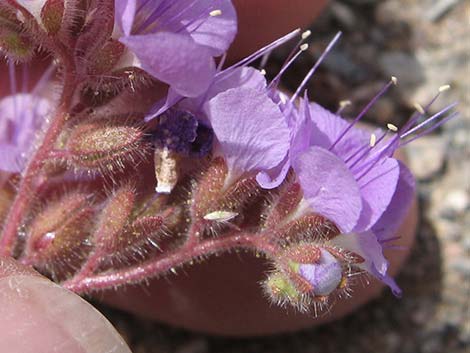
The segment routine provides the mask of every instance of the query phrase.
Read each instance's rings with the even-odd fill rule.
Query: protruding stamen
[[[450,89],[451,87],[451,86],[447,84],[448,85],[444,85],[440,87],[439,88],[439,92],[441,93],[446,91]]]
[[[387,135],[387,132],[385,132],[377,139],[375,136],[375,140],[373,146],[369,140],[369,145],[365,145],[358,149],[358,150],[345,160],[345,163],[347,163],[350,170],[351,170],[363,160],[374,148],[378,144],[382,142]],[[350,164],[349,163],[355,158],[356,158],[354,162]],[[371,140],[374,139],[371,135]]]
[[[458,116],[459,116],[459,112],[454,112],[445,118],[441,120],[415,136],[412,138],[406,141],[401,143],[399,147],[402,147],[406,145],[423,136],[428,134],[442,125],[453,119]]]
[[[301,83],[298,88],[294,94],[291,98],[291,102],[294,102],[305,87],[305,86],[314,74],[319,66],[323,61],[325,58],[342,35],[342,32],[338,32],[332,40],[328,45],[320,57],[309,72]]]
[[[302,40],[304,40],[311,36],[311,31],[309,30],[307,30],[303,32],[301,36]]]
[[[422,115],[426,114],[425,113],[425,111],[423,107],[418,103],[414,103],[414,107],[418,113],[419,112]]]
[[[391,76],[391,82],[395,85],[399,84],[398,83],[398,81],[397,77],[393,76]]]
[[[293,31],[271,43],[262,48],[249,56],[228,68],[224,72],[243,66],[248,65],[260,57],[265,55],[272,50],[290,40],[300,32],[300,28]]]
[[[406,133],[423,115],[419,111],[412,114],[412,115],[401,129],[401,133]],[[430,108],[439,97],[444,91],[450,88],[450,85],[445,85],[447,86],[443,86],[439,89],[437,94],[423,107],[424,111],[428,111]]]
[[[373,132],[370,137],[369,145],[370,147],[374,147],[376,145],[377,139],[376,135]]]
[[[339,102],[339,107],[337,111],[336,110],[336,115],[338,115],[342,113],[345,108],[352,104],[353,103],[349,100],[343,100]]]
[[[263,69],[261,71],[260,69],[260,74],[264,76],[268,73],[265,71],[267,70]]]
[[[391,123],[389,123],[388,122],[387,127],[390,131],[396,132],[398,131],[398,127]]]
[[[424,121],[413,128],[407,131],[403,134],[402,133],[401,138],[404,138],[410,135],[426,125],[437,119],[444,114],[455,107],[457,104],[457,102],[455,102],[440,111]]]
[[[366,113],[375,103],[379,98],[385,94],[385,93],[393,83],[393,80],[390,80],[376,95],[366,106],[357,116],[351,123],[339,136],[329,149],[331,152],[334,148],[339,142],[347,133]]]
[[[222,15],[222,11],[219,9],[217,9],[212,11],[208,14],[212,17],[216,17]]]
[[[268,89],[276,88],[282,76],[292,64],[304,51],[308,49],[308,44],[304,44],[300,46],[300,50],[294,55],[283,65],[281,69],[278,73],[275,78],[274,77],[268,86]]]

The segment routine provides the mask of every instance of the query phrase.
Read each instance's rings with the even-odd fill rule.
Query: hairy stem
[[[35,152],[26,168],[17,193],[9,212],[0,239],[0,255],[7,256],[12,256],[19,229],[26,213],[29,208],[37,190],[37,186],[35,180],[42,170],[44,163],[47,159],[69,116],[69,112],[75,88],[76,77],[73,70],[66,70],[64,78],[64,86],[59,106],[55,114],[39,148]]]
[[[238,234],[220,238],[201,241],[196,244],[192,242],[188,245],[184,245],[180,248],[144,263],[121,270],[96,275],[85,278],[73,279],[63,283],[63,287],[68,289],[77,293],[87,293],[96,290],[102,290],[139,282],[149,278],[156,277],[185,264],[196,258],[210,255],[238,248],[250,249],[262,252],[269,257],[276,253],[277,249],[277,245],[271,243],[264,238],[258,235],[246,234]]]

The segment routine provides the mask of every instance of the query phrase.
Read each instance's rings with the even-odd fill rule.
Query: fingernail
[[[6,277],[0,276],[0,352],[19,353],[50,353],[54,352],[81,353],[130,353],[131,351],[117,332],[105,318],[94,308],[88,303],[76,295],[43,278],[26,273],[21,273]]]

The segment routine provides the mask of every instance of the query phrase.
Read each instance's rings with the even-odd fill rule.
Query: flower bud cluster
[[[391,125],[373,132],[357,127],[357,123],[377,100],[398,81],[394,76],[356,118],[348,120],[309,101],[305,86],[341,35],[337,34],[290,98],[277,88],[282,77],[296,59],[306,51],[309,32],[294,31],[229,67],[224,66],[226,53],[237,32],[237,16],[230,0],[9,0],[0,4],[0,50],[9,60],[11,95],[0,99],[0,201],[0,219],[4,220],[4,231],[0,239],[0,253],[13,253],[75,291],[86,291],[144,281],[210,255],[241,248],[263,254],[273,269],[263,284],[265,293],[275,303],[292,305],[303,311],[324,309],[338,299],[350,295],[357,274],[367,274],[384,282],[399,296],[400,289],[388,274],[388,262],[383,253],[383,244],[391,240],[413,200],[414,179],[405,165],[393,157],[396,150],[455,116],[452,105],[427,118],[431,103],[419,109],[401,129]],[[29,61],[39,48],[46,50],[55,60],[34,88],[17,86],[14,62]],[[295,37],[300,41],[275,78],[268,81],[264,72],[249,65]],[[62,91],[58,96],[47,94],[52,85]],[[16,241],[19,228],[24,234],[25,242]],[[15,195],[10,187],[11,183],[19,188]]]

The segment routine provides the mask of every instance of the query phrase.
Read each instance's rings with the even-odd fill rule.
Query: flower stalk
[[[363,116],[398,80],[393,76],[352,121],[309,101],[305,87],[341,35],[337,33],[291,98],[278,90],[282,77],[299,56],[306,54],[308,33],[296,30],[228,68],[223,66],[227,50],[235,35],[238,21],[230,0],[100,0],[85,2],[50,0],[30,2],[11,0],[0,6],[0,50],[13,62],[28,61],[38,47],[48,51],[58,68],[48,87],[28,93],[17,91],[14,70],[10,69],[12,93],[0,102],[0,152],[11,157],[0,160],[0,196],[8,205],[0,209],[3,228],[0,238],[0,256],[15,256],[72,291],[82,294],[144,282],[211,256],[241,249],[262,255],[272,268],[262,286],[267,297],[276,304],[293,306],[302,311],[326,307],[351,292],[357,274],[372,276],[388,285],[397,296],[402,292],[388,273],[388,262],[383,253],[412,202],[415,182],[407,167],[392,156],[396,150],[453,118],[453,104],[426,119],[427,113],[447,85],[424,108],[417,104],[417,113],[400,129],[388,123],[388,130],[371,133],[356,126]],[[247,65],[297,36],[299,41],[274,79],[268,83],[265,72]],[[54,113],[44,112],[38,98],[47,106],[55,107]],[[61,95],[55,98],[50,87],[59,87]]]

